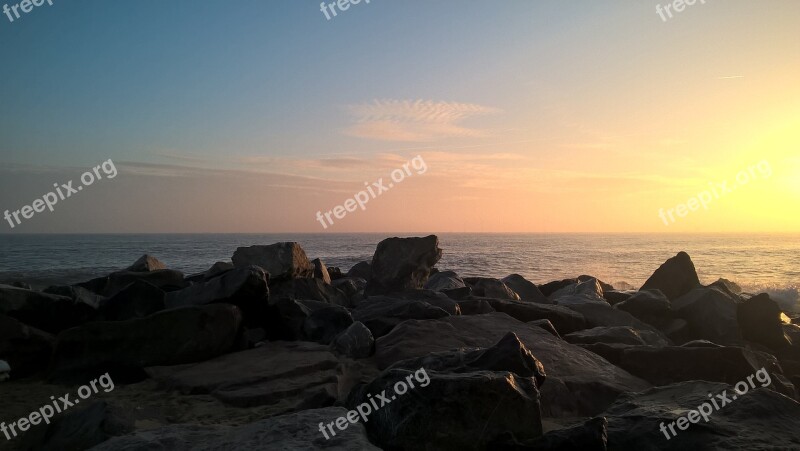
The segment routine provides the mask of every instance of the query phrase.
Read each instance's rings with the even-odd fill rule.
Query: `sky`
[[[0,233],[347,232],[535,232],[752,233],[800,231],[800,2],[735,0],[698,2],[662,20],[656,1],[524,0],[361,1],[327,19],[318,2],[302,0],[51,1],[13,19],[0,14],[0,213],[10,211],[0,224]],[[95,170],[92,183],[66,197],[64,184],[81,185],[81,175],[110,160],[115,177]],[[59,197],[52,211],[42,205],[50,192]],[[362,208],[351,203],[375,188]]]

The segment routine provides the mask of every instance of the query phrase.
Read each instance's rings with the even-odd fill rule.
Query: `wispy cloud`
[[[474,116],[499,113],[499,109],[475,104],[452,102],[437,102],[429,100],[413,100],[377,99],[370,103],[347,106],[350,112],[356,120],[355,124],[345,130],[345,134],[361,138],[388,141],[400,141],[413,142],[434,141],[441,138],[454,137],[484,137],[489,133],[485,130],[469,128],[459,124],[465,120]]]

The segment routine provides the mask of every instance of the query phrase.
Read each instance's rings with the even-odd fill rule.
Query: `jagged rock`
[[[740,286],[734,282],[723,278],[721,278],[708,286],[710,287],[717,287],[721,288],[728,293],[732,295],[738,295],[742,294],[742,290]]]
[[[192,283],[202,283],[219,276],[229,271],[234,269],[236,267],[230,262],[216,262],[207,270],[201,273],[186,277],[186,281]]]
[[[457,300],[458,305],[462,315],[475,315],[495,312],[495,310],[487,300],[483,299],[468,298],[468,299]]]
[[[589,281],[596,280],[600,287],[602,292],[608,291],[612,291],[616,288],[610,284],[604,282],[597,278],[593,276],[587,275],[582,275],[577,278],[579,282],[585,282]]]
[[[173,270],[163,269],[146,272],[120,271],[112,273],[107,276],[94,279],[75,285],[83,288],[105,297],[110,297],[116,294],[132,283],[138,281],[142,281],[147,282],[165,291],[174,291],[184,288],[187,284],[185,281],[183,273]]]
[[[365,292],[367,296],[387,294],[408,289],[421,289],[428,279],[431,269],[441,259],[442,251],[438,246],[439,240],[434,234],[423,238],[391,238],[381,241],[378,245],[370,265],[371,273]]]
[[[241,309],[247,325],[254,326],[263,325],[267,320],[267,309],[269,300],[268,277],[260,267],[252,266],[248,267],[237,268],[202,283],[197,283],[181,290],[167,293],[165,301],[167,308],[171,308],[222,303],[235,305]]]
[[[668,298],[658,290],[645,290],[637,292],[626,300],[615,305],[614,308],[627,312],[641,320],[650,323],[671,319],[671,304]]]
[[[216,304],[199,307],[190,307],[163,311],[145,318],[111,322],[94,322],[62,332],[57,339],[51,367],[51,380],[64,383],[83,383],[100,373],[111,372],[112,379],[119,383],[140,379],[143,375],[141,369],[147,366],[190,363],[211,358],[232,350],[239,337],[242,319],[238,307],[225,304]]]
[[[673,343],[680,344],[692,341],[693,334],[688,322],[682,319],[673,319],[660,329]]]
[[[512,274],[500,280],[505,284],[505,285],[518,295],[522,301],[547,304],[552,303],[539,289],[535,284],[529,281],[519,274]]]
[[[366,286],[366,280],[359,278],[341,277],[332,281],[332,286],[344,293],[348,300],[348,305],[354,307],[364,300],[364,290]]]
[[[346,308],[336,305],[331,305],[326,307],[317,309],[311,312],[306,318],[303,324],[303,331],[304,335],[307,340],[323,344],[330,344],[333,339],[353,324],[353,319],[350,313]]]
[[[541,389],[543,415],[555,417],[564,417],[597,414],[610,405],[618,394],[627,391],[638,391],[649,387],[648,383],[627,373],[594,353],[565,342],[541,328],[522,323],[502,313],[492,313],[481,315],[450,316],[437,320],[408,320],[398,325],[387,335],[377,339],[375,361],[379,368],[387,368],[397,362],[426,355],[432,352],[447,351],[464,347],[489,347],[495,344],[508,332],[514,332],[525,346],[543,364],[547,374],[547,382]],[[590,398],[585,393],[595,393]]]
[[[376,339],[388,333],[398,324],[409,319],[435,319],[450,316],[447,312],[424,301],[407,300],[384,296],[371,296],[352,310],[352,314],[355,321],[360,321],[368,327]]]
[[[612,290],[610,291],[604,291],[603,296],[606,301],[613,306],[618,304],[631,298],[637,291],[618,291]]]
[[[440,291],[445,295],[454,300],[459,301],[463,300],[472,295],[472,289],[468,286],[464,287],[446,290]]]
[[[458,276],[454,271],[442,271],[432,275],[424,285],[425,289],[436,291],[441,291],[457,289],[466,287],[464,280]]]
[[[547,331],[556,337],[561,338],[561,337],[556,329],[550,321],[546,319],[542,319],[540,320],[536,320],[527,322],[528,325],[539,327]]]
[[[781,348],[791,345],[784,334],[781,316],[783,312],[777,303],[771,299],[768,294],[760,294],[738,303],[737,319],[743,337],[747,340],[761,344],[771,348]]]
[[[126,434],[134,431],[134,422],[123,410],[113,408],[104,401],[90,401],[89,405],[81,405],[56,415],[50,420],[49,424],[41,423],[36,427],[31,428],[22,438],[20,449],[48,451],[81,450],[88,449],[104,442],[113,436]],[[98,386],[102,393],[102,388]]]
[[[311,261],[314,267],[314,277],[319,279],[323,281],[324,283],[329,284],[332,282],[331,277],[326,266],[322,260],[318,258]]]
[[[579,283],[579,280],[576,278],[571,278],[558,281],[554,281],[538,286],[539,290],[548,298],[557,291],[570,285]]]
[[[330,406],[336,401],[338,394],[337,368],[340,362],[325,346],[307,342],[266,342],[262,347],[220,356],[203,362],[187,365],[148,367],[147,374],[165,388],[187,394],[209,394],[227,404],[238,407],[273,406],[273,414]]]
[[[576,304],[595,303],[609,305],[603,296],[603,290],[598,280],[594,278],[590,278],[576,284],[572,284],[560,289],[549,296],[549,298],[554,304],[567,306]]]
[[[716,288],[698,288],[672,301],[672,309],[677,317],[685,319],[689,324],[693,339],[704,339],[724,345],[736,345],[741,343],[741,335],[738,320],[738,308],[735,300],[720,289]]]
[[[359,278],[363,279],[367,281],[371,278],[371,264],[366,261],[362,261],[353,266],[346,274],[347,277],[354,278]]]
[[[656,270],[639,290],[658,289],[672,301],[682,296],[699,287],[700,283],[693,263],[689,255],[685,252],[680,252],[676,256],[669,259]]]
[[[83,324],[93,318],[96,313],[96,306],[89,305],[82,302],[77,302],[68,297],[49,294],[4,285],[0,285],[0,314],[5,314],[33,327],[51,333],[57,333],[63,330]]]
[[[352,324],[343,332],[335,338],[331,344],[331,349],[336,353],[354,359],[366,358],[370,356],[374,353],[374,345],[375,341],[371,332],[363,323],[357,321]]]
[[[516,300],[516,301],[520,300],[519,295],[498,279],[478,277],[471,277],[463,279],[471,288],[474,296],[491,298],[495,299]]]
[[[564,335],[563,339],[572,344],[594,344],[598,343],[615,344],[642,345],[649,344],[641,334],[630,327],[624,326],[618,326],[614,327],[597,327],[590,329],[574,332],[570,334]]]
[[[157,259],[157,258],[147,254],[144,254],[138,259],[130,266],[125,271],[140,272],[148,272],[158,270],[168,269],[166,265]]]
[[[232,262],[238,269],[254,265],[263,268],[269,275],[269,281],[276,282],[296,278],[313,278],[314,267],[301,246],[295,242],[282,242],[269,245],[261,245],[246,247],[238,247],[232,257]]]
[[[425,302],[441,309],[452,315],[458,315],[462,313],[458,302],[448,297],[446,294],[425,289],[421,290],[413,290],[409,289],[402,292],[396,292],[391,295],[392,298],[399,299],[420,301]]]
[[[553,325],[559,334],[566,334],[587,328],[586,320],[583,315],[568,308],[562,306],[523,302],[518,302],[487,299],[487,301],[495,311],[502,312],[522,322],[528,322],[543,319],[549,320]]]
[[[600,327],[614,327],[623,326],[630,327],[637,331],[642,338],[649,344],[660,346],[665,346],[671,343],[665,334],[656,328],[639,320],[627,312],[617,309],[615,309],[606,303],[593,303],[575,304],[569,306],[569,308],[583,315],[586,321],[587,326],[591,328]]]
[[[53,348],[55,338],[47,333],[26,325],[13,318],[0,314],[0,359],[5,361],[13,367],[13,374],[15,378],[25,377],[47,368]],[[8,369],[4,371],[0,368],[0,373],[8,373]]]
[[[301,300],[313,300],[343,306],[351,306],[350,300],[344,292],[318,278],[303,278],[299,279],[292,279],[277,283],[272,285],[271,294],[272,298],[286,297]]]
[[[288,298],[278,298],[271,307],[271,311],[268,317],[267,331],[269,339],[276,340],[300,340],[304,339],[303,328],[306,319],[311,313],[313,308],[308,306],[303,302]]]
[[[797,449],[800,442],[800,431],[796,426],[800,413],[800,404],[768,389],[758,388],[733,400],[734,387],[723,383],[699,381],[691,381],[651,389],[642,393],[623,394],[603,415],[608,419],[608,442],[613,450],[654,450],[679,451],[694,450]],[[686,418],[690,411],[697,411],[702,404],[713,411],[706,422],[700,414],[694,417],[698,424],[686,423],[687,430],[681,430],[673,424],[676,435],[670,434],[668,426],[682,417]],[[730,403],[717,410],[713,408],[708,395],[722,394],[726,392]],[[661,431],[662,422],[667,433]],[[720,404],[725,403],[715,398]]]
[[[98,310],[98,320],[115,321],[146,317],[159,311],[165,309],[165,305],[166,293],[160,289],[144,281],[136,281],[113,296],[103,301]]]
[[[114,438],[95,447],[90,451],[141,451],[145,449],[179,451],[202,451],[221,450],[254,451],[266,449],[287,450],[375,451],[382,451],[368,441],[363,424],[358,423],[343,425],[344,430],[338,429],[335,425],[331,425],[336,435],[325,439],[318,425],[330,424],[340,417],[346,417],[348,411],[341,407],[328,407],[320,409],[315,409],[273,417],[241,426],[231,427],[212,425],[171,425],[156,429],[141,430],[132,435]]]

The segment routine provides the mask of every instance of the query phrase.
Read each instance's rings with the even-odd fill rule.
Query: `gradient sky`
[[[316,211],[326,212],[419,154],[428,171],[413,175],[324,231],[338,232],[800,232],[800,2],[735,0],[698,2],[664,23],[656,12],[657,1],[404,1],[374,0],[356,5],[327,21],[317,2],[293,0],[52,1],[12,22],[0,15],[0,211],[17,210],[90,168],[112,158],[119,172],[11,229],[4,220],[0,233],[71,232],[323,232]],[[747,184],[668,225],[658,216],[723,181],[735,186],[735,175],[761,162],[770,166],[769,176],[756,170]]]

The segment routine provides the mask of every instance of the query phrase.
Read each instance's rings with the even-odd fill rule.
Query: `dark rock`
[[[211,279],[219,276],[225,273],[234,269],[235,267],[232,263],[228,262],[216,262],[207,270],[201,273],[190,276],[186,278],[186,281],[192,283],[200,283],[205,282]]]
[[[370,263],[366,261],[362,261],[353,266],[347,273],[346,276],[352,278],[359,278],[363,279],[367,281],[371,278],[371,267]]]
[[[676,316],[685,319],[689,324],[693,339],[704,339],[724,345],[736,345],[741,343],[741,337],[738,320],[738,308],[735,300],[718,288],[698,288],[672,301],[672,308]]]
[[[466,285],[465,287],[453,289],[446,290],[440,291],[445,295],[454,300],[459,301],[463,300],[472,295],[472,289]]]
[[[301,300],[313,300],[343,306],[350,306],[350,300],[346,294],[337,288],[317,278],[303,278],[299,279],[292,279],[271,285],[271,295],[273,298],[286,297]]]
[[[112,273],[107,276],[90,280],[76,285],[80,287],[85,288],[97,294],[107,297],[113,296],[132,283],[139,281],[147,282],[165,291],[173,291],[181,289],[187,285],[185,281],[183,273],[174,270],[164,269],[145,272],[121,271]]]
[[[370,330],[376,339],[388,333],[398,324],[409,319],[435,319],[450,316],[447,312],[424,301],[407,300],[384,296],[371,296],[352,310],[353,320],[363,322]]]
[[[387,294],[408,289],[422,289],[428,279],[431,269],[441,259],[442,251],[438,246],[439,240],[434,234],[423,238],[391,238],[381,241],[378,245],[371,263],[371,277],[368,281],[365,294],[369,296],[383,294]]]
[[[425,289],[421,290],[414,290],[410,289],[400,292],[396,292],[391,295],[392,298],[399,299],[421,301],[425,302],[441,309],[452,315],[458,315],[462,313],[458,302],[448,297],[446,294]]]
[[[14,379],[31,375],[46,369],[49,363],[55,339],[52,335],[24,324],[13,318],[0,314],[0,360],[5,360],[12,368],[11,375]]]
[[[28,290],[32,290],[32,286],[28,283],[21,281],[14,281],[9,284],[9,285],[13,287],[20,288]]]
[[[739,285],[729,280],[721,278],[716,281],[707,287],[715,287],[722,288],[725,292],[729,293],[732,297],[742,294],[742,290]]]
[[[126,434],[134,431],[134,422],[123,410],[113,408],[103,401],[90,401],[90,405],[81,405],[57,415],[47,424],[41,424],[33,428],[22,438],[21,449],[49,451],[82,450],[91,448],[106,441],[113,436]]]
[[[639,320],[630,314],[621,310],[615,309],[606,303],[590,303],[569,305],[570,309],[579,313],[585,318],[586,323],[588,328],[601,327],[609,327],[626,326],[634,329],[650,344],[661,346],[666,345],[670,343],[669,339],[659,330],[654,327]]]
[[[590,278],[576,284],[572,284],[560,289],[549,296],[549,299],[555,304],[568,306],[569,305],[591,303],[595,303],[609,305],[603,296],[603,289],[598,280],[594,278]]]
[[[522,301],[549,304],[552,303],[539,289],[535,284],[527,280],[522,276],[518,274],[512,274],[500,280],[518,295]]]
[[[618,304],[631,298],[636,292],[634,291],[604,291],[603,296],[606,301],[613,306]]]
[[[166,298],[166,304],[167,308],[213,304],[220,303],[236,305],[242,310],[246,324],[250,326],[262,326],[267,320],[267,309],[269,300],[268,277],[260,267],[250,266],[229,271],[219,276],[202,283],[197,283],[178,291],[167,293]]]
[[[130,266],[125,271],[138,272],[148,272],[158,270],[168,269],[167,266],[156,258],[145,253]]]
[[[5,314],[33,327],[51,333],[57,333],[65,329],[77,326],[91,320],[96,313],[96,306],[76,301],[68,297],[49,294],[4,285],[0,285],[0,314]]]
[[[227,404],[238,407],[250,407],[270,405],[277,408],[277,413],[329,406],[336,401],[338,394],[337,368],[340,362],[325,346],[306,342],[266,342],[263,346],[250,350],[224,355],[199,363],[187,365],[153,367],[147,368],[147,373],[166,389],[176,390],[184,394],[209,394]]]
[[[768,294],[759,294],[738,304],[737,318],[742,335],[746,340],[755,342],[771,348],[782,348],[791,344],[784,335],[783,324],[781,317],[783,312],[777,303],[771,299]]]
[[[326,266],[322,260],[318,258],[311,261],[314,267],[314,277],[321,280],[327,284],[331,284],[332,280],[330,275]]]
[[[341,278],[346,276],[346,275],[342,273],[341,269],[338,267],[328,267],[328,272],[330,276],[332,281],[334,281]]]
[[[579,331],[564,335],[563,339],[572,344],[594,344],[599,343],[616,344],[639,345],[646,345],[647,343],[637,331],[627,326],[617,326],[615,327],[597,327],[590,329]]]
[[[520,300],[520,296],[516,293],[504,283],[497,279],[478,277],[470,277],[463,280],[472,288],[473,295],[480,297],[486,297],[495,299]]]
[[[487,301],[495,311],[504,313],[522,322],[526,323],[531,321],[545,319],[551,322],[559,334],[566,334],[587,328],[586,320],[583,315],[568,308],[562,306],[523,302],[505,301],[499,300],[487,299]]]
[[[589,420],[582,424],[562,429],[553,430],[536,439],[520,443],[513,437],[493,443],[490,448],[494,451],[573,451],[577,450],[584,451],[608,451],[608,422],[605,417],[597,417]]]
[[[546,319],[539,320],[535,320],[526,323],[529,325],[539,327],[547,331],[556,337],[561,338],[561,337],[556,329],[550,321]]]
[[[658,290],[643,290],[636,293],[626,300],[615,305],[614,308],[627,312],[640,319],[647,318],[657,317],[669,319],[671,315],[671,304],[668,298]]]
[[[694,340],[685,343],[680,346],[683,347],[698,347],[719,348],[724,347],[724,346],[711,342],[707,340]]]
[[[360,278],[342,277],[332,281],[332,286],[340,290],[347,297],[349,306],[357,306],[364,298],[364,290],[366,286],[366,280]]]
[[[693,263],[689,255],[684,252],[680,252],[676,256],[669,259],[657,269],[639,290],[658,289],[671,301],[676,299],[699,287],[700,283]]]
[[[549,298],[552,294],[561,289],[570,285],[579,283],[579,281],[576,277],[571,279],[566,279],[558,281],[554,281],[538,286],[538,287],[542,294]]]
[[[303,302],[288,298],[278,298],[271,307],[266,329],[269,339],[274,340],[286,340],[291,341],[304,339],[303,327],[306,319],[310,314],[312,309]]]
[[[682,319],[673,319],[660,329],[673,343],[678,344],[684,343],[692,341],[693,334],[688,322]]]
[[[579,282],[585,282],[589,281],[596,280],[600,287],[603,292],[608,291],[613,291],[615,288],[610,284],[604,282],[597,278],[593,276],[587,275],[582,275],[577,278]]]
[[[140,379],[143,375],[141,369],[147,366],[190,363],[211,358],[232,350],[240,335],[242,317],[239,309],[232,305],[218,304],[199,307],[190,307],[163,311],[145,318],[112,322],[95,322],[64,331],[58,336],[51,366],[51,380],[65,383],[83,383],[95,375],[110,371],[113,380],[120,383]]]
[[[273,417],[242,426],[231,427],[212,425],[171,425],[156,429],[142,430],[132,435],[114,438],[92,449],[92,451],[131,451],[154,450],[186,451],[205,450],[261,450],[265,449],[284,450],[378,451],[382,451],[369,442],[363,425],[346,423],[343,431],[332,424],[337,418],[346,416],[349,411],[340,407],[329,407],[309,410]],[[335,437],[328,431],[329,439],[325,438],[318,428],[319,424],[331,424]]]
[[[425,289],[436,291],[441,291],[457,289],[466,287],[464,280],[458,276],[454,271],[442,271],[432,275],[424,285]]]
[[[96,310],[106,298],[80,286],[51,286],[42,290],[43,293],[69,297],[77,304],[85,304]]]
[[[335,338],[331,344],[331,349],[337,354],[354,359],[360,359],[370,357],[374,352],[374,345],[375,341],[371,332],[363,323],[357,321],[352,324],[343,332]]]
[[[145,317],[164,309],[165,305],[166,293],[160,289],[144,281],[136,281],[113,296],[102,302],[98,311],[98,319],[109,321],[118,321]]]
[[[283,242],[270,245],[261,245],[237,248],[232,258],[233,264],[238,268],[245,268],[253,265],[261,267],[268,273],[271,282],[277,282],[295,278],[312,278],[314,273],[314,267],[299,244],[295,242]]]
[[[312,311],[305,320],[303,324],[303,329],[304,335],[307,340],[323,344],[330,344],[333,339],[353,324],[353,319],[350,313],[346,308],[336,305],[332,305]]]

